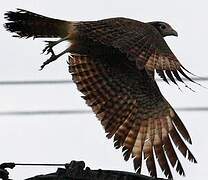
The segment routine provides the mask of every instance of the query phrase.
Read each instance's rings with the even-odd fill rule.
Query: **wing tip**
[[[192,141],[190,135],[185,126],[177,114],[173,109],[172,107],[171,109],[172,113],[171,114],[173,120],[173,124],[175,127],[186,141],[190,144],[192,144]]]
[[[177,69],[173,70],[169,69],[164,70],[156,69],[156,71],[161,78],[167,83],[170,84],[168,80],[169,80],[179,87],[179,90],[181,90],[177,82],[177,81],[183,83],[185,86],[187,88],[194,92],[196,92],[184,82],[184,80],[188,80],[193,83],[198,85],[206,89],[208,89],[208,87],[204,86],[201,84],[197,82],[187,75],[184,71],[185,71],[192,75],[193,76],[198,77],[198,78],[200,77],[196,75],[191,72],[184,67],[185,66],[179,65],[181,66]],[[179,76],[179,72],[183,77],[182,79],[180,75]]]
[[[138,156],[134,157],[133,161],[134,169],[136,172],[137,173],[141,174],[139,173],[141,173],[142,165],[142,158],[140,157],[136,157]]]
[[[182,166],[182,165],[179,160],[177,160],[176,165],[175,165],[177,173],[180,173],[178,174],[185,177],[185,172]]]

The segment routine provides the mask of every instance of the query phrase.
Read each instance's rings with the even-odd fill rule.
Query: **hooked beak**
[[[178,37],[178,35],[177,30],[176,32],[173,28],[170,35],[172,35]]]

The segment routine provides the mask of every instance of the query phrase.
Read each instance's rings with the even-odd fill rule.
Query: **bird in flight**
[[[133,158],[134,168],[137,173],[141,173],[143,158],[150,175],[157,178],[156,161],[157,161],[162,171],[167,178],[172,179],[171,166],[181,175],[185,175],[182,165],[175,150],[175,147],[179,149],[183,156],[192,162],[197,162],[184,140],[191,144],[192,142],[189,134],[183,123],[174,110],[161,93],[155,80],[155,73],[158,73],[163,80],[167,82],[171,81],[176,84],[183,81],[183,77],[194,82],[186,73],[190,73],[179,61],[168,46],[164,38],[166,36],[178,36],[177,32],[168,24],[164,22],[156,21],[146,23],[131,19],[119,17],[106,19],[95,21],[67,21],[50,18],[21,9],[17,9],[17,11],[5,13],[5,17],[8,21],[4,27],[9,31],[15,33],[14,37],[52,38],[60,38],[57,40],[47,41],[47,47],[42,51],[52,55],[49,59],[42,64],[41,69],[64,54],[70,53],[68,63],[70,72],[73,80],[86,102],[92,109],[104,128],[108,138],[113,138],[115,148],[122,148],[124,159]],[[68,48],[58,54],[54,54],[53,47],[64,41],[68,41],[71,43]]]

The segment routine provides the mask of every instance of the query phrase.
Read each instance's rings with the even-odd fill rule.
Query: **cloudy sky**
[[[1,47],[0,70],[0,81],[43,80],[70,80],[71,76],[68,73],[68,68],[66,62],[67,56],[62,57],[58,61],[51,64],[42,71],[38,71],[41,64],[48,57],[40,54],[44,46],[43,40],[27,40],[12,38],[10,33],[6,32],[3,27],[4,19],[4,13],[9,10],[15,10],[15,8],[20,8],[28,10],[51,17],[69,20],[95,20],[104,18],[121,16],[136,19],[142,21],[149,21],[160,20],[168,22],[178,31],[180,37],[170,37],[166,38],[171,48],[184,66],[191,71],[200,76],[208,76],[207,45],[208,39],[207,35],[208,29],[208,13],[207,9],[208,5],[206,0],[177,0],[173,1],[159,0],[155,1],[147,0],[143,1],[133,0],[129,1],[115,0],[90,0],[84,1],[78,0],[74,1],[68,0],[57,1],[45,0],[2,0],[0,10],[0,31]],[[100,124],[92,113],[90,114],[74,115],[47,115],[25,116],[0,116],[0,137],[1,141],[0,152],[0,162],[49,163],[64,163],[73,160],[84,160],[89,167],[96,169],[112,169],[129,171],[133,171],[132,161],[124,162],[121,151],[113,148],[112,140],[106,139],[104,131]],[[0,85],[0,112],[11,111],[50,110],[72,110],[76,109],[89,110],[82,99],[74,84],[64,84],[60,85]],[[186,177],[180,177],[174,172],[175,179],[180,180],[193,180],[205,177],[207,174],[207,165],[208,157],[206,153],[208,148],[207,131],[207,126],[208,112],[186,112],[178,111],[179,115],[185,124],[192,137],[193,144],[190,148],[198,160],[198,164],[192,164],[180,155],[179,156],[186,172]],[[191,87],[197,91],[192,92],[181,85],[182,92],[174,85],[169,86],[161,81],[159,84],[164,95],[174,107],[208,107],[208,90],[192,84]],[[27,167],[18,167],[11,171],[12,178],[17,179],[21,179],[43,173],[53,172],[57,168]],[[145,167],[142,173],[147,174]],[[206,81],[202,83],[206,86]],[[160,171],[159,176],[163,176]]]

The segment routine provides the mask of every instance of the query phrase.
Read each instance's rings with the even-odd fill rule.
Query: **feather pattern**
[[[125,54],[129,61],[135,62],[139,70],[145,67],[145,69],[152,71],[157,70],[164,81],[168,82],[161,71],[165,71],[168,77],[173,83],[177,85],[177,84],[176,80],[179,80],[182,83],[181,78],[177,71],[183,76],[190,81],[196,83],[187,75],[182,71],[183,67],[179,61],[168,46],[164,39],[162,38],[160,33],[156,30],[154,26],[150,25],[149,23],[145,23],[130,19],[124,18],[111,18],[98,21],[80,22],[74,25],[77,29],[79,38],[83,36],[91,41],[98,44],[102,44],[103,46],[108,47],[114,48]],[[185,69],[189,74],[193,74],[192,73]],[[175,81],[175,76],[172,75],[173,72],[176,77]]]
[[[10,11],[5,14],[5,18],[10,22],[5,23],[5,27],[8,31],[16,33],[18,37],[29,37],[38,38],[44,37],[60,37],[61,39],[57,41],[48,41],[48,45],[43,51],[52,54],[50,59],[45,62],[45,66],[67,52],[71,53],[72,57],[69,58],[69,71],[72,75],[72,79],[76,84],[79,91],[83,93],[83,97],[88,105],[90,106],[103,126],[108,138],[114,138],[114,144],[115,148],[122,148],[124,159],[127,160],[132,156],[135,170],[140,174],[144,158],[148,170],[151,176],[157,177],[157,172],[155,162],[157,160],[162,171],[170,179],[172,179],[172,174],[169,162],[173,168],[176,166],[176,171],[181,175],[185,175],[184,171],[173,146],[173,143],[185,157],[196,164],[196,160],[188,148],[183,139],[191,143],[191,139],[189,134],[181,120],[173,109],[162,95],[154,79],[154,71],[156,71],[163,80],[167,82],[171,81],[177,85],[177,81],[183,82],[181,76],[195,83],[186,73],[194,75],[184,68],[168,46],[163,37],[167,35],[176,34],[168,24],[163,22],[152,22],[146,23],[126,18],[113,18],[96,21],[80,21],[78,22],[66,21],[50,18],[24,10],[19,9],[15,12]],[[54,46],[65,40],[71,41],[71,46],[56,56],[53,50]],[[166,24],[169,29],[168,34],[166,34],[158,28],[158,23]]]
[[[178,132],[191,144],[191,139],[184,125],[178,116],[161,94],[154,80],[144,71],[138,71],[135,65],[135,70],[130,71],[134,73],[129,74],[128,68],[121,68],[124,64],[126,59],[122,59],[117,60],[118,57],[112,56],[116,59],[108,59],[97,57],[91,57],[79,55],[73,55],[74,57],[69,59],[69,69],[78,88],[84,95],[83,97],[88,105],[91,106],[104,128],[108,138],[114,138],[114,144],[115,148],[122,148],[124,159],[128,160],[132,155],[135,169],[139,174],[141,172],[142,164],[142,159],[144,159],[148,170],[151,176],[157,177],[157,172],[155,162],[157,160],[161,169],[166,176],[170,179],[173,177],[169,163],[169,161],[172,167],[176,166],[176,170],[180,175],[185,175],[185,173],[180,162],[169,137],[171,137],[174,143],[185,157],[187,157],[191,162],[196,162],[194,157],[179,135]]]

